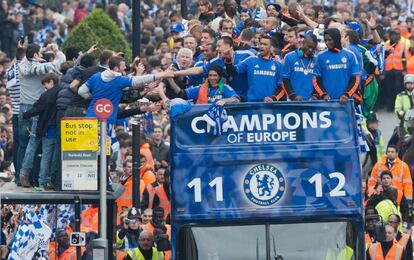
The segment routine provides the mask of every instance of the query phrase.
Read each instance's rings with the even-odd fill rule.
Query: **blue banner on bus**
[[[208,133],[208,126],[204,116],[209,106],[195,106],[188,112],[178,117],[172,126],[171,145],[172,153],[173,221],[222,220],[258,218],[322,216],[346,216],[360,214],[362,205],[360,176],[359,148],[357,140],[353,104],[341,105],[337,102],[321,102],[317,102],[263,104],[263,103],[236,104],[225,106],[229,120],[223,127],[223,135],[215,136]]]

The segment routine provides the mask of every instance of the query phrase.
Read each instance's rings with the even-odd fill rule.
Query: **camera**
[[[70,245],[73,246],[85,246],[86,242],[86,234],[83,232],[72,232],[70,235]]]

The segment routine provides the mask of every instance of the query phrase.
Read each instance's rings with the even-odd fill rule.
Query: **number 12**
[[[342,173],[338,172],[334,172],[329,174],[329,178],[331,179],[335,178],[338,179],[338,183],[336,187],[331,191],[330,190],[329,195],[332,197],[341,197],[346,195],[346,194],[345,190],[342,190],[345,185],[346,179],[345,181],[345,177]],[[317,173],[308,180],[311,184],[315,183],[315,189],[316,197],[321,197],[323,196],[322,187],[322,175],[321,173]]]

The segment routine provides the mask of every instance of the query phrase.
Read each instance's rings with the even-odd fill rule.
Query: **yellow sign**
[[[98,120],[89,118],[70,118],[66,119],[61,119],[61,137],[62,151],[98,151]]]
[[[106,155],[109,156],[111,155],[111,141],[110,137],[107,137],[106,142]]]

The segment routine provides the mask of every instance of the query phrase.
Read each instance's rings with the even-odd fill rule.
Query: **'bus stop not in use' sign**
[[[62,166],[62,190],[97,190],[98,187],[97,182],[97,171],[98,133],[98,120],[91,118],[63,118],[61,122]]]

